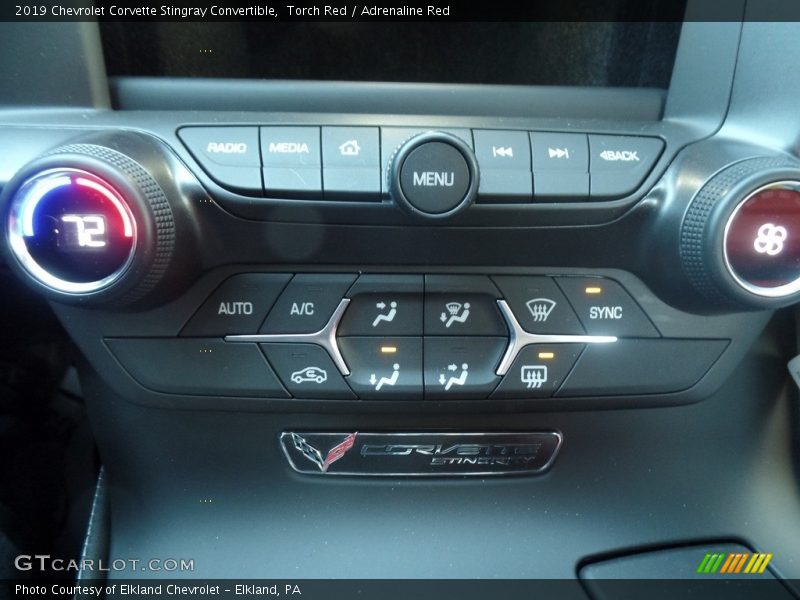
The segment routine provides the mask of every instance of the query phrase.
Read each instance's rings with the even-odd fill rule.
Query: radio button
[[[657,138],[626,136],[589,135],[590,152],[591,198],[621,198],[635,191],[650,172],[662,152],[664,145],[663,141]]]
[[[571,344],[540,344],[530,345],[523,348],[491,397],[497,399],[543,398],[552,396],[560,387],[571,370],[584,348],[584,344]]]
[[[493,280],[503,295],[517,320],[525,331],[536,334],[583,334],[584,330],[571,306],[562,292],[550,277],[542,276],[494,276]]]
[[[178,135],[192,154],[200,160],[220,165],[239,167],[260,167],[258,127],[185,127],[178,130]]]
[[[264,343],[260,347],[283,384],[295,398],[346,399],[355,399],[355,396],[347,385],[328,354],[323,348],[312,344]]]
[[[424,374],[426,399],[485,399],[494,390],[500,378],[495,374],[496,367],[508,342],[507,338],[455,337],[429,337],[424,339],[424,357],[425,369]]]
[[[422,359],[422,337],[396,337],[392,338],[374,337],[345,337],[338,340],[339,347],[351,373],[347,378],[347,382],[360,399],[390,399],[421,400],[423,388]]]
[[[229,190],[251,195],[261,195],[263,191],[261,181],[258,128],[254,127],[183,127],[177,134],[189,151],[212,179]]]
[[[350,286],[355,279],[356,275],[330,274],[298,274],[292,279],[278,299],[262,325],[260,333],[271,334],[291,334],[314,333],[322,330],[328,322]]]
[[[659,333],[641,309],[619,283],[610,279],[600,278],[562,277],[556,279],[559,286],[570,301],[588,335],[610,335],[620,337],[659,337]]]
[[[275,301],[291,277],[291,274],[268,274],[253,273],[236,275],[224,281],[200,307],[181,332],[181,336],[222,336],[230,334],[255,334]]]

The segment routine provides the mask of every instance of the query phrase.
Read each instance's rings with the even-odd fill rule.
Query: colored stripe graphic
[[[755,553],[751,555],[748,553],[706,553],[696,570],[697,574],[738,574],[743,572],[745,574],[762,574],[766,569],[773,556],[773,553]]]

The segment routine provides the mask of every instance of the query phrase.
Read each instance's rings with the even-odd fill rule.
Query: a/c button
[[[335,274],[297,274],[286,287],[269,313],[259,332],[267,334],[291,334],[314,333],[322,330],[326,325],[341,302],[344,295],[355,279],[355,275]]]
[[[658,332],[642,310],[620,284],[612,280],[603,278],[561,277],[556,280],[573,307],[588,335],[610,335],[620,337],[660,337]]]

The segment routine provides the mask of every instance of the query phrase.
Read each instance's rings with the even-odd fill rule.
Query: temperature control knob
[[[681,231],[681,256],[685,272],[701,294],[716,302],[746,308],[776,308],[800,301],[800,165],[788,159],[778,158],[755,158],[736,163],[722,170],[708,180],[695,195],[684,216]]]
[[[35,285],[57,299],[85,302],[113,301],[118,304],[129,304],[143,297],[156,285],[166,271],[172,255],[174,239],[174,219],[165,193],[150,173],[134,159],[114,148],[90,143],[81,143],[62,147],[29,164],[6,187],[3,196],[6,241],[17,269]]]

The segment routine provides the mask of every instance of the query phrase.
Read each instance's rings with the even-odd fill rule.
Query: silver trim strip
[[[532,344],[584,343],[611,343],[616,342],[618,338],[613,336],[572,335],[550,334],[532,334],[523,329],[505,300],[499,299],[497,303],[509,329],[509,343],[505,353],[496,370],[497,376],[503,376],[507,373],[520,351],[525,347]]]
[[[341,319],[351,299],[344,298],[340,303],[323,329],[313,333],[287,334],[264,334],[230,335],[224,338],[226,342],[275,343],[299,343],[314,344],[320,346],[326,350],[343,376],[349,376],[350,372],[340,352],[336,339],[336,333]]]

